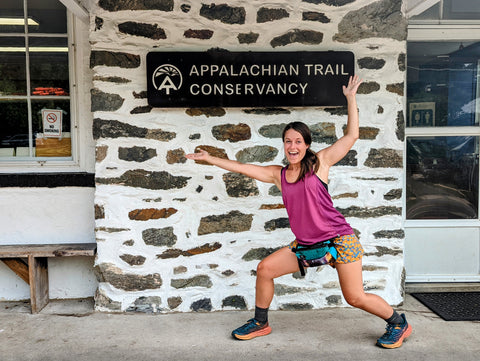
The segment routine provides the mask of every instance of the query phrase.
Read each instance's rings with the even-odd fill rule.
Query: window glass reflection
[[[1,99],[0,104],[0,157],[5,157],[24,156],[29,154],[28,148],[29,144],[28,110],[26,100],[17,100]]]
[[[478,153],[479,141],[478,137],[466,136],[447,137],[442,135],[433,137],[413,137],[407,139],[407,202],[406,207],[407,219],[473,219],[478,218]]]
[[[30,38],[29,42],[30,56],[30,69],[31,87],[32,95],[51,95],[56,96],[69,94],[69,80],[68,57],[67,38]]]
[[[29,28],[29,33],[67,33],[66,8],[59,0],[27,0],[27,9],[28,17],[36,21],[38,25],[33,28]]]
[[[408,59],[407,82],[407,126],[412,127],[470,126],[479,125],[480,94],[479,73],[480,61],[480,42],[409,42],[407,48]]]
[[[25,43],[24,38],[19,38],[15,37],[9,38],[4,38],[0,37],[0,59],[2,59],[0,63],[0,95],[26,95],[26,71],[25,66],[26,62],[25,53]]]

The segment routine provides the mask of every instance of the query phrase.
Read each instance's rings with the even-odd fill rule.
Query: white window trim
[[[79,20],[67,9],[67,24],[69,56],[70,98],[71,138],[72,160],[57,160],[42,158],[34,158],[30,160],[0,160],[0,173],[44,173],[67,172],[94,172],[95,164],[95,144],[92,134],[92,116],[90,109],[91,72],[89,68],[89,61],[90,49],[88,38],[89,24]]]

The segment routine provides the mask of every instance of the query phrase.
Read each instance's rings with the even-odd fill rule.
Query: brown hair
[[[289,129],[293,129],[301,134],[305,143],[309,146],[304,157],[301,161],[301,167],[299,175],[296,181],[302,180],[306,174],[311,173],[315,173],[319,170],[320,163],[314,151],[311,150],[310,146],[312,142],[311,132],[307,125],[302,122],[296,121],[297,122],[292,122],[286,125],[283,131],[282,136],[282,141],[285,142],[285,134]]]

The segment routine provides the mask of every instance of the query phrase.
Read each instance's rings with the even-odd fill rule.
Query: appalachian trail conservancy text
[[[305,95],[309,82],[292,80],[293,77],[300,77],[297,79],[302,79],[302,75],[309,76],[331,76],[348,75],[343,64],[291,64],[287,65],[281,64],[222,65],[210,64],[192,65],[189,74],[190,79],[192,83],[189,90],[191,95],[195,96],[200,95],[292,95],[300,94]],[[227,77],[234,78],[238,78],[242,77],[242,82],[230,82],[216,83],[214,80]],[[211,82],[196,82],[195,77],[209,78]],[[265,78],[272,78],[277,76],[280,81],[276,82],[264,82]],[[246,82],[245,77],[254,78]]]

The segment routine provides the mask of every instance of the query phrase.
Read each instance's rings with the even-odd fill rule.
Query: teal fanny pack
[[[337,251],[333,243],[332,239],[325,241],[321,242],[311,245],[300,245],[297,240],[297,245],[291,248],[295,254],[297,258],[301,275],[304,276],[305,274],[305,267],[312,267],[319,266],[327,264],[333,264],[337,257]]]

